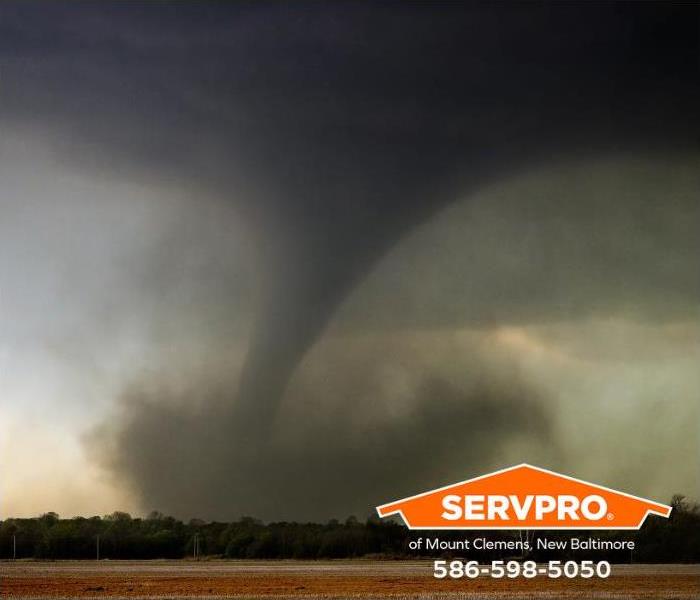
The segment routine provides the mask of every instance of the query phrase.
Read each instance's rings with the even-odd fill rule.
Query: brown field
[[[432,561],[353,561],[143,561],[73,561],[57,562],[21,561],[0,563],[0,598],[129,598],[279,598],[406,598],[426,600],[434,598],[476,599],[485,598],[515,598],[526,599],[565,598],[606,599],[610,598],[679,599],[700,599],[700,565],[651,565],[615,566],[609,579],[548,579],[544,577],[511,580],[482,577],[472,580],[435,580],[432,576]]]

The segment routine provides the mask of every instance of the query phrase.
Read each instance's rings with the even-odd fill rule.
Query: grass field
[[[414,598],[427,600],[433,598],[517,598],[524,599],[565,598],[606,599],[610,598],[679,599],[700,599],[700,565],[615,565],[609,579],[570,580],[538,578],[530,580],[521,578],[514,580],[481,577],[471,580],[435,580],[432,576],[432,561],[200,561],[178,561],[72,561],[56,562],[22,561],[0,563],[0,597],[5,598],[130,598],[333,598]]]

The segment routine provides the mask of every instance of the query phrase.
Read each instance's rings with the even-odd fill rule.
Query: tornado
[[[0,125],[35,135],[65,169],[112,181],[158,186],[191,195],[194,211],[210,202],[232,207],[256,240],[254,317],[240,374],[225,380],[225,410],[202,409],[204,416],[194,425],[172,408],[173,430],[223,424],[215,442],[207,489],[234,465],[232,448],[265,446],[301,362],[319,341],[345,301],[384,256],[412,232],[458,200],[468,202],[481,188],[539,168],[616,155],[667,156],[697,154],[700,137],[697,8],[694,4],[640,3],[613,4],[501,3],[493,6],[469,3],[230,3],[30,3],[9,1],[0,5]],[[117,469],[157,498],[164,451],[148,462],[129,453],[135,437],[146,446],[164,411],[157,402],[140,423],[132,412],[125,421]],[[418,388],[476,402],[472,413],[453,400],[454,413],[511,424],[502,405],[489,410],[482,399],[498,404],[489,389],[463,393],[428,379]],[[417,410],[416,436],[446,424],[425,407]],[[519,396],[510,388],[499,395],[512,408]],[[206,381],[184,395],[208,396]],[[515,423],[529,423],[526,410],[514,410]],[[520,409],[533,405],[536,394],[528,389]],[[176,255],[182,246],[173,242],[161,254]],[[352,324],[361,330],[367,314]],[[231,483],[230,496],[243,493]],[[185,497],[179,489],[167,498]],[[257,506],[253,495],[245,508]],[[384,437],[399,438],[393,429]],[[191,467],[193,481],[201,474]]]

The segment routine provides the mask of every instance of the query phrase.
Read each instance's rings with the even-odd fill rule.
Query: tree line
[[[321,559],[367,557],[397,558],[423,556],[451,557],[449,552],[419,552],[409,549],[409,542],[418,537],[436,536],[445,541],[481,537],[495,540],[522,539],[522,532],[454,531],[412,532],[400,523],[369,517],[364,523],[352,516],[342,522],[332,520],[326,523],[264,522],[248,517],[232,522],[191,520],[187,523],[155,511],[144,518],[133,518],[124,511],[101,517],[63,519],[51,512],[35,518],[13,518],[0,521],[0,559],[137,559],[208,557],[259,559]],[[700,562],[700,506],[677,495],[672,501],[673,510],[669,519],[650,515],[640,531],[585,532],[534,532],[535,536],[545,536],[549,539],[560,539],[596,537],[611,540],[634,540],[635,551],[590,551],[591,558],[616,562]],[[537,560],[574,558],[571,552],[531,550],[526,557]],[[496,550],[478,552],[479,560],[507,558],[514,553]],[[575,558],[586,559],[585,553],[577,552]]]

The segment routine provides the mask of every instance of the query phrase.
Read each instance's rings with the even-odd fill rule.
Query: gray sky
[[[662,502],[678,492],[700,497],[697,226],[700,208],[696,7],[546,5],[524,12],[519,4],[446,6],[344,4],[294,8],[272,4],[6,4],[0,7],[0,442],[1,517],[53,511],[68,515],[156,509],[182,516],[317,519],[367,513],[376,503],[526,460]]]

